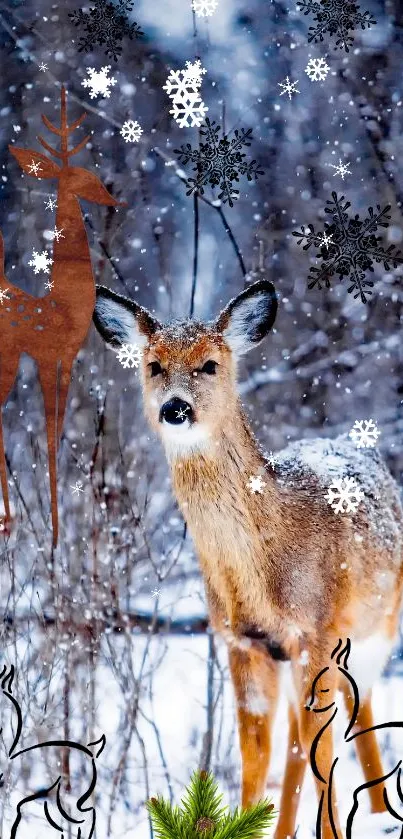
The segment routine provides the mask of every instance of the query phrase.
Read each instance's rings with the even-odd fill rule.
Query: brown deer
[[[85,338],[90,325],[95,303],[95,283],[93,278],[88,240],[78,198],[115,208],[120,203],[109,194],[96,175],[82,168],[69,166],[70,158],[84,148],[89,139],[89,134],[74,149],[68,150],[68,137],[82,122],[87,113],[82,114],[73,124],[68,125],[66,110],[66,89],[61,87],[61,123],[58,129],[43,115],[42,119],[47,128],[60,138],[60,151],[53,148],[40,136],[39,141],[49,153],[60,160],[60,165],[38,151],[10,146],[10,150],[25,173],[40,179],[58,179],[56,227],[62,234],[54,241],[50,291],[43,297],[35,297],[10,284],[4,274],[4,248],[0,233],[0,290],[3,294],[0,315],[1,346],[0,353],[0,474],[6,521],[10,521],[10,511],[1,412],[16,377],[21,354],[25,352],[36,360],[43,395],[46,421],[51,499],[53,546],[58,542],[57,483],[57,448],[62,429],[73,361]]]
[[[272,467],[267,464],[248,425],[236,390],[236,365],[238,357],[261,342],[274,324],[278,306],[272,283],[259,280],[230,302],[214,322],[187,321],[162,325],[146,309],[100,286],[93,321],[111,347],[127,342],[142,346],[142,384],[146,415],[163,442],[170,466],[175,493],[192,535],[205,580],[212,626],[227,640],[231,673],[236,696],[243,771],[242,805],[246,807],[264,796],[270,758],[272,727],[283,674],[289,693],[289,728],[287,757],[276,839],[293,838],[299,794],[311,745],[321,727],[318,715],[306,712],[313,680],[329,658],[340,637],[351,637],[353,650],[349,667],[360,687],[362,699],[360,726],[372,727],[370,689],[385,663],[396,636],[403,584],[402,513],[398,488],[378,454],[372,449],[358,450],[348,437],[294,443],[277,456]],[[365,494],[354,514],[336,514],[325,499],[326,489],[334,479],[352,475]],[[331,726],[322,734],[319,771],[322,778],[328,778],[333,759]],[[377,740],[372,732],[359,756],[364,770],[368,761],[381,765]],[[338,687],[336,671],[330,671],[327,686],[329,703]],[[324,815],[322,839],[334,839],[334,830]],[[378,790],[370,795],[374,811],[384,806]],[[261,476],[260,491],[252,493],[250,478]],[[342,836],[335,807],[333,811],[338,837]],[[319,800],[323,782],[315,778]]]

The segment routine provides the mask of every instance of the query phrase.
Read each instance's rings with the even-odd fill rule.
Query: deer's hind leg
[[[278,663],[271,659],[266,650],[252,646],[248,648],[234,645],[229,648],[230,669],[236,697],[239,735],[242,760],[242,807],[248,807],[265,796],[266,784],[271,752],[272,729],[278,698],[279,678]]]
[[[39,376],[42,389],[45,411],[45,415],[48,455],[50,488],[51,502],[51,513],[53,537],[52,544],[55,548],[58,541],[58,514],[57,491],[57,407],[58,381],[58,363],[50,361],[47,366],[44,361],[38,362]]]
[[[307,763],[307,758],[302,748],[299,732],[299,723],[297,710],[291,702],[289,708],[289,725],[286,767],[283,781],[280,808],[280,812],[275,835],[275,839],[289,839],[295,835],[295,825],[301,790]]]

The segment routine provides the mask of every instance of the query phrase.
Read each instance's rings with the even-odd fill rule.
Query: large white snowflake
[[[140,348],[136,344],[130,343],[126,343],[121,345],[117,351],[117,358],[124,368],[137,368],[140,363],[142,354]]]
[[[39,174],[39,173],[42,169],[40,163],[36,162],[33,159],[30,164],[28,166],[29,173],[35,175],[35,176]]]
[[[117,82],[116,77],[109,77],[109,72],[111,68],[111,64],[106,66],[102,67],[100,71],[97,71],[93,68],[88,68],[87,71],[89,78],[83,80],[81,84],[86,88],[90,88],[90,99],[100,95],[104,98],[110,98],[110,87],[114,86]]]
[[[304,69],[311,81],[323,81],[325,80],[330,69],[326,62],[323,58],[313,58],[308,61],[308,66]]]
[[[352,429],[349,434],[350,438],[355,441],[357,448],[371,448],[375,446],[377,440],[380,435],[380,431],[377,426],[376,422],[371,419],[367,420],[356,420]]]
[[[199,127],[202,123],[208,110],[201,98],[199,90],[202,81],[201,77],[205,70],[200,64],[199,59],[193,64],[187,62],[186,69],[175,71],[171,71],[163,87],[172,101],[173,106],[170,112],[180,127],[190,127],[195,126]]]
[[[328,488],[328,493],[324,496],[326,500],[336,514],[341,513],[355,513],[364,495],[353,478],[349,477],[335,480]]]
[[[283,89],[280,95],[288,94],[290,101],[293,94],[301,92],[296,88],[298,81],[294,82],[290,81],[289,77],[287,75],[283,83],[278,83],[278,86],[282,87]]]
[[[42,271],[47,274],[49,273],[53,261],[48,252],[45,250],[40,253],[33,250],[32,259],[28,263],[29,266],[33,267],[35,275]]]
[[[126,142],[139,142],[140,138],[143,131],[138,122],[128,119],[123,125],[120,133]]]
[[[207,17],[212,15],[216,9],[218,4],[217,0],[193,0],[192,5],[192,10],[195,11],[196,15],[200,17]]]
[[[329,163],[329,167],[335,169],[334,176],[339,175],[342,179],[344,182],[344,177],[349,174],[352,175],[351,171],[349,167],[349,163],[343,163],[341,159],[339,157],[339,163],[337,166]]]
[[[266,485],[261,476],[257,475],[258,476],[251,476],[247,485],[251,493],[257,493],[262,494],[263,490]]]

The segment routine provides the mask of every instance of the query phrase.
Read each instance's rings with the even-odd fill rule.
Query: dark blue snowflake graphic
[[[89,11],[79,10],[68,14],[74,25],[81,28],[81,36],[78,47],[80,51],[90,52],[96,44],[105,47],[105,54],[117,61],[122,52],[121,42],[125,36],[131,39],[141,37],[143,33],[137,23],[128,21],[127,14],[133,10],[134,0],[118,0],[114,3],[107,0],[93,0],[92,7]]]
[[[187,179],[188,195],[198,192],[203,196],[205,187],[208,183],[213,188],[218,186],[220,190],[217,198],[232,207],[234,202],[239,196],[239,190],[235,189],[233,184],[239,182],[239,175],[246,175],[249,182],[264,174],[255,159],[249,162],[245,161],[246,155],[241,149],[250,146],[253,139],[251,129],[234,130],[234,136],[230,141],[225,133],[220,137],[221,126],[206,118],[205,124],[200,129],[201,140],[198,149],[193,149],[189,143],[174,151],[180,162],[186,165],[190,162],[194,164],[193,169],[197,174]]]
[[[303,243],[303,249],[307,250],[312,246],[318,249],[316,256],[324,261],[321,267],[311,267],[308,279],[308,288],[310,289],[317,285],[320,290],[324,284],[329,289],[331,277],[338,275],[340,280],[347,276],[351,283],[347,290],[355,299],[360,297],[363,303],[368,302],[367,297],[371,295],[374,282],[366,277],[366,271],[374,272],[374,262],[383,264],[386,271],[403,263],[403,254],[392,244],[385,249],[381,243],[382,237],[375,235],[379,227],[388,228],[390,204],[382,208],[377,204],[377,213],[369,206],[367,218],[361,221],[358,214],[351,220],[347,212],[351,205],[348,201],[344,203],[344,194],[339,199],[336,192],[332,192],[332,200],[328,200],[325,212],[331,216],[330,222],[324,224],[324,232],[316,232],[312,224],[308,224],[308,233],[303,226],[300,231],[293,231],[292,235],[298,238],[298,245]]]
[[[348,52],[354,41],[352,33],[358,27],[365,29],[377,23],[369,11],[362,12],[358,4],[349,0],[298,0],[297,9],[303,11],[304,15],[312,14],[316,25],[309,27],[308,42],[323,42],[325,33],[336,37],[335,49],[343,49]]]

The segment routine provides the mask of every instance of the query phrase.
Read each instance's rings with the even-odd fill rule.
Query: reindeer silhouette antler
[[[68,150],[68,136],[79,127],[87,115],[85,112],[73,123],[69,126],[67,122],[66,89],[63,84],[61,88],[61,103],[60,128],[55,127],[46,116],[42,114],[42,120],[48,130],[60,137],[60,151],[53,148],[42,136],[38,135],[38,139],[41,144],[49,153],[62,161],[63,167],[68,166],[69,158],[78,153],[86,144],[92,135],[89,134],[72,149]]]

